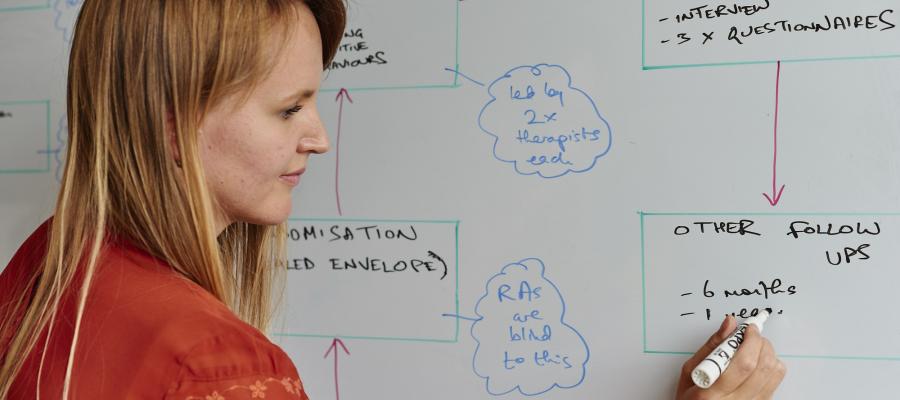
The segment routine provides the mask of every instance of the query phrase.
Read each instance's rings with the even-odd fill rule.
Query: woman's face
[[[240,96],[229,97],[213,108],[202,121],[199,136],[200,154],[210,192],[222,210],[216,221],[219,232],[235,221],[269,225],[285,221],[290,214],[292,205],[291,192],[299,183],[311,153],[325,153],[330,145],[316,107],[316,94],[321,79],[322,65],[322,46],[317,23],[307,7],[300,5],[295,28],[287,39],[284,48],[276,52],[279,58],[270,75],[257,86],[244,103],[240,103]]]

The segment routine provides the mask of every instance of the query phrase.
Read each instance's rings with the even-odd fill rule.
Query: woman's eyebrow
[[[300,90],[290,95],[285,97],[281,102],[288,102],[294,100],[305,100],[310,98],[314,96],[317,90],[309,89],[300,89]]]

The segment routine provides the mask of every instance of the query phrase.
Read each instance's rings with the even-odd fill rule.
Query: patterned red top
[[[269,399],[308,399],[293,363],[285,353],[256,329],[240,320],[231,310],[199,286],[184,278],[164,262],[127,243],[112,243],[104,249],[88,297],[82,321],[71,381],[70,394],[75,399],[167,399],[190,400]],[[41,398],[60,398],[74,325],[77,287],[64,296],[52,333],[40,381]],[[23,290],[30,272],[40,264],[46,250],[49,223],[45,223],[27,239],[0,276],[0,318],[13,300]],[[39,366],[47,334],[46,329],[13,384],[9,399],[35,399]],[[9,337],[0,337],[0,355],[6,354]],[[21,309],[13,316],[17,321],[21,318]]]

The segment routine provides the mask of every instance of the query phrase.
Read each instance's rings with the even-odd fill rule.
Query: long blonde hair
[[[341,0],[85,0],[78,18],[70,54],[67,97],[69,129],[67,159],[54,214],[49,231],[46,257],[16,300],[0,309],[0,338],[9,337],[9,345],[0,361],[0,399],[4,398],[44,329],[52,331],[62,295],[77,281],[77,316],[66,371],[63,398],[68,396],[79,329],[91,281],[107,236],[122,237],[160,259],[231,307],[242,319],[265,332],[273,312],[270,302],[278,272],[283,270],[285,227],[234,223],[218,236],[212,219],[216,204],[206,189],[196,136],[204,114],[227,96],[246,94],[271,70],[274,57],[266,52],[268,40],[286,37],[290,27],[288,16],[304,3],[312,12],[320,28],[325,66],[333,57],[344,30],[345,8]],[[175,135],[175,148],[165,133],[168,122]],[[11,315],[24,307],[20,324]],[[84,281],[72,279],[78,270]],[[179,154],[177,166],[171,154]]]

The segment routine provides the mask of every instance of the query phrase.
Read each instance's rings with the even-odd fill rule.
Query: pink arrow
[[[776,85],[775,114],[774,131],[774,151],[773,162],[772,185],[772,195],[762,193],[772,207],[776,206],[781,198],[785,185],[783,185],[777,190],[777,165],[778,143],[777,139],[778,125],[779,94],[781,63],[780,61],[777,62]]]
[[[339,183],[340,155],[341,126],[344,101],[345,96],[350,103],[354,103],[347,89],[341,87],[334,101],[339,102],[339,112],[337,129],[336,144],[335,190],[338,214],[342,217],[342,211],[341,207]]]
[[[334,374],[335,388],[336,400],[340,400],[339,393],[339,380],[338,363],[339,353],[337,350],[338,344],[348,356],[350,355],[349,351],[342,341],[338,338],[334,338],[324,357],[324,358],[328,358],[329,354],[334,350]]]

